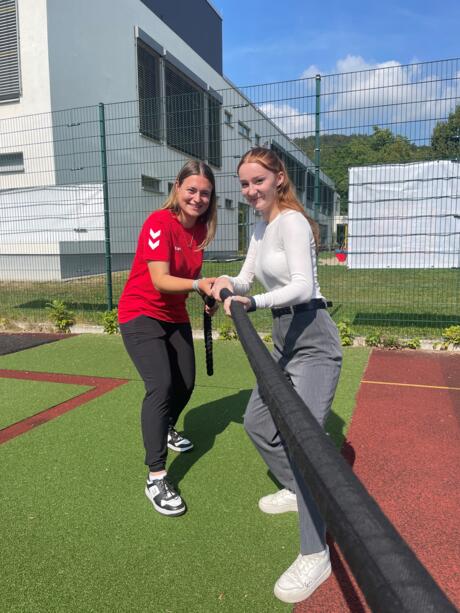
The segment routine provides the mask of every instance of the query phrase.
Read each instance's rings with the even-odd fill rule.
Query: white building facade
[[[180,167],[190,158],[203,159],[214,169],[220,202],[218,234],[206,256],[221,258],[244,254],[254,219],[253,211],[242,201],[235,172],[239,156],[255,145],[271,146],[285,160],[301,201],[321,226],[323,243],[332,243],[332,218],[337,214],[338,198],[330,179],[320,172],[321,205],[313,211],[314,165],[279,128],[222,75],[222,18],[209,1],[119,0],[0,0],[0,31],[5,32],[0,47],[0,210],[1,260],[10,258],[9,275],[18,278],[32,252],[36,266],[27,278],[48,280],[100,273],[108,242],[101,238],[109,225],[113,271],[129,268],[139,229],[147,214],[161,206]],[[100,204],[91,199],[91,213],[85,214],[86,196],[90,185],[97,186]],[[57,187],[68,186],[66,202],[56,201],[56,189],[51,199],[42,192]],[[34,232],[35,221],[48,217],[49,221]],[[54,256],[55,266],[50,265],[49,253]],[[16,212],[14,193],[18,194]],[[67,216],[67,225],[60,222]]]

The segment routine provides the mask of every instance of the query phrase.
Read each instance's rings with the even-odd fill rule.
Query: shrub
[[[412,339],[408,339],[402,342],[401,344],[403,348],[412,349],[416,349],[420,348],[421,344],[420,339],[418,338],[414,338]]]
[[[53,323],[57,330],[61,332],[67,333],[70,331],[70,327],[75,323],[75,318],[74,314],[63,301],[56,299],[46,304],[46,308]]]
[[[442,350],[447,350],[451,344],[454,347],[460,346],[460,325],[454,325],[446,328],[442,331],[442,335],[443,341],[440,346]]]
[[[386,348],[393,349],[397,349],[401,348],[401,344],[399,340],[396,336],[389,335],[387,336],[383,336],[381,340],[382,346]]]
[[[223,324],[219,330],[219,338],[222,340],[233,340],[238,339],[238,336],[236,330],[229,324]]]
[[[353,345],[354,334],[352,333],[350,322],[346,320],[338,322],[337,326],[339,333],[342,346],[349,346]]]
[[[263,337],[263,341],[266,343],[272,343],[273,341],[272,336],[271,334],[267,334]]]
[[[104,328],[104,332],[110,335],[119,333],[118,316],[117,309],[116,308],[105,312],[102,316],[102,323]]]
[[[381,332],[377,331],[366,336],[365,340],[365,344],[368,346],[373,347],[378,347],[382,345],[382,339]]]

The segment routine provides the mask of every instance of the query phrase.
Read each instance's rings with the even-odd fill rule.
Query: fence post
[[[105,122],[105,108],[103,103],[99,103],[100,146],[101,150],[101,164],[103,191],[104,213],[105,256],[106,293],[107,310],[112,310],[113,306],[113,292],[112,281],[111,258],[110,229],[109,203],[108,188],[107,161]]]
[[[319,220],[320,198],[320,165],[321,161],[320,154],[320,107],[321,85],[321,75],[317,74],[315,78],[316,80],[316,98],[315,121],[315,160],[314,158],[315,166],[314,197],[314,215],[316,220]]]

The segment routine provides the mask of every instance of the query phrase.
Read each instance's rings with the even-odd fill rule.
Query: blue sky
[[[354,0],[317,0],[313,2],[306,0],[212,0],[223,16],[223,42],[224,74],[239,86],[293,79],[303,76],[311,76],[316,72],[327,74],[373,68],[387,62],[403,64],[458,57],[460,53],[460,0],[402,0],[398,1]]]

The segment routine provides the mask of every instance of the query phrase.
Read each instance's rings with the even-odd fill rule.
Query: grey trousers
[[[326,310],[316,310],[283,315],[274,319],[272,336],[274,344],[273,356],[289,377],[296,391],[310,409],[319,424],[323,427],[328,416],[338,382],[342,360],[341,344],[336,326]],[[299,510],[300,548],[302,555],[316,553],[325,549],[326,543],[326,528],[318,509],[307,487],[301,479],[296,479],[296,468],[290,461],[283,442],[269,411],[256,386],[252,393],[244,417],[245,429],[274,476],[287,489],[296,492]]]

